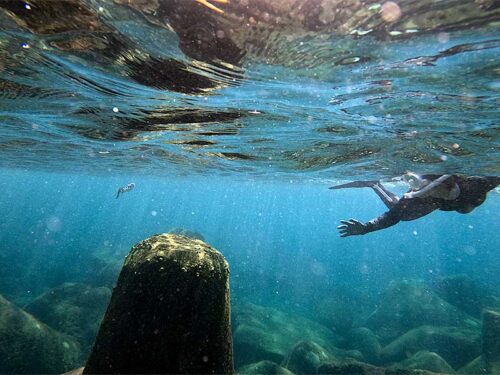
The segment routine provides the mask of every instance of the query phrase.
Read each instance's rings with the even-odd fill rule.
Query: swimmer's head
[[[407,172],[403,177],[403,180],[414,190],[418,190],[422,188],[428,184],[428,180],[424,179],[420,176],[415,173],[411,172]]]

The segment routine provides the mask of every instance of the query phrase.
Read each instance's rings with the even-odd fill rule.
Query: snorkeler
[[[117,192],[116,199],[120,196],[120,194],[128,192],[135,188],[135,184],[133,183],[129,183],[129,184],[123,187],[119,188]]]
[[[484,202],[489,191],[497,187],[500,183],[500,177],[492,176],[427,175],[419,176],[413,173],[407,173],[401,178],[409,185],[410,190],[400,198],[383,187],[379,181],[363,181],[353,182],[331,187],[329,189],[354,188],[371,187],[390,210],[380,216],[366,223],[362,223],[355,219],[341,220],[342,225],[337,227],[341,237],[360,235],[379,230],[395,225],[400,221],[411,221],[424,216],[435,210],[454,211],[464,214],[469,213]]]

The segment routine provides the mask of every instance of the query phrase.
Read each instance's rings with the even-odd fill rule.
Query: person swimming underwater
[[[134,189],[135,188],[135,184],[133,183],[129,183],[129,184],[123,187],[120,187],[117,192],[116,199],[119,198],[120,194],[122,194],[130,191]]]
[[[387,228],[396,224],[401,221],[411,221],[427,215],[435,210],[454,211],[464,214],[469,213],[485,201],[487,193],[497,187],[500,183],[500,177],[494,176],[429,175],[418,175],[414,173],[407,173],[401,179],[410,186],[409,191],[400,198],[382,186],[379,181],[357,181],[336,186],[330,187],[332,189],[371,187],[390,210],[366,223],[353,219],[341,220],[341,225],[337,227],[342,238],[354,235],[363,235],[367,233]]]

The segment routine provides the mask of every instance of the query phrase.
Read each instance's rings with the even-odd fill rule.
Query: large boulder
[[[58,287],[48,291],[24,307],[24,309],[41,321],[61,332],[75,337],[81,345],[82,351],[82,356],[86,358],[94,341],[101,321],[111,296],[111,290],[105,287],[93,288],[83,284],[71,283],[66,283]]]
[[[398,369],[379,367],[364,363],[352,360],[346,360],[338,362],[324,363],[320,365],[317,371],[317,374],[343,375],[433,375],[435,373],[424,370],[406,369]]]
[[[460,374],[464,374],[468,375],[473,374],[477,375],[482,374],[488,374],[488,372],[485,360],[483,355],[481,355],[476,358],[463,367],[458,370],[459,375]]]
[[[384,294],[383,298],[378,307],[370,316],[367,320],[366,326],[374,331],[382,340],[389,341],[401,335],[409,330],[423,325],[450,326],[462,327],[474,329],[480,327],[480,322],[469,315],[461,311],[441,298],[422,283],[415,281],[402,281],[393,283]]]
[[[359,350],[362,354],[365,360],[369,363],[374,364],[378,364],[380,360],[380,356],[382,347],[378,339],[374,333],[369,329],[365,327],[360,327],[351,330],[348,334],[347,337],[351,348]]]
[[[478,286],[476,282],[466,275],[459,274],[439,278],[434,284],[434,290],[444,300],[472,316],[479,318],[483,307],[491,301],[484,289]]]
[[[453,327],[445,327],[424,326],[411,330],[384,347],[381,353],[381,360],[384,363],[397,362],[402,361],[422,350],[426,350],[435,352],[445,359],[453,368],[460,368],[479,355],[481,351],[480,334],[479,330],[464,329]]]
[[[490,373],[495,374],[500,374],[500,310],[486,309],[483,313],[482,340],[482,351],[486,366],[486,370]]]
[[[329,328],[342,335],[349,331],[352,327],[354,322],[354,317],[353,304],[341,298],[328,297],[317,303],[314,308],[316,318],[315,319]]]
[[[436,353],[423,350],[425,351],[419,351],[409,358],[392,366],[392,367],[396,368],[409,369],[417,369],[426,370],[438,373],[454,374],[455,370],[441,357]]]
[[[238,374],[245,375],[295,375],[285,368],[271,361],[265,360],[259,362],[247,365],[242,367],[238,370]]]
[[[100,328],[93,348],[84,370],[85,374],[122,373],[233,373],[229,288],[229,267],[222,254],[200,240],[174,234],[160,234],[147,239],[134,246],[127,257]]]
[[[93,286],[99,287],[104,286],[112,289],[115,287],[121,270],[123,265],[123,259],[115,259],[115,260],[107,262],[96,270],[91,277],[84,281]]]
[[[322,362],[330,361],[333,359],[329,352],[312,341],[301,341],[293,347],[283,363],[283,366],[292,372],[298,375],[307,374],[316,374],[317,369]]]
[[[74,338],[60,333],[52,329],[32,316],[8,301],[0,295],[0,373],[62,373],[78,366],[80,359],[79,345]]]
[[[311,340],[335,357],[348,357],[352,356],[359,357],[361,353],[354,351],[345,351],[336,347],[340,342],[340,338],[327,328],[320,324],[296,314],[283,312],[273,308],[248,303],[234,307],[233,314],[235,363],[237,367],[263,360],[269,360],[281,364],[296,343]]]

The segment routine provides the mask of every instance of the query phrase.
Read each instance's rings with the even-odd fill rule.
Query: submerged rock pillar
[[[482,350],[485,362],[487,373],[496,374],[500,373],[500,311],[491,309],[485,309],[483,313],[482,342]]]
[[[229,267],[222,254],[202,241],[174,234],[160,234],[147,239],[134,246],[126,259],[91,353],[84,370],[85,374],[134,373],[170,373],[225,374],[234,373],[230,319],[229,280]]]

